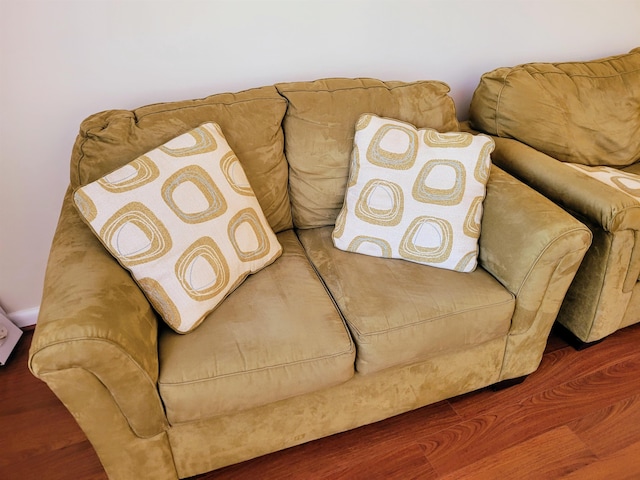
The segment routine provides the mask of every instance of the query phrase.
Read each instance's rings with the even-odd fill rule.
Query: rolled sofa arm
[[[84,385],[75,389],[73,382],[60,382],[56,380],[80,371],[85,376],[94,377],[98,384],[105,388],[134,436],[146,439],[163,433],[166,427],[166,419],[156,385],[158,374],[158,360],[157,347],[158,323],[149,303],[131,277],[109,254],[80,218],[72,203],[70,189],[65,197],[59,222],[52,244],[46,275],[40,312],[30,351],[29,366],[34,375],[46,381],[63,401],[67,398],[76,403],[83,403],[77,398],[85,389]],[[90,436],[80,418],[84,413],[70,409]],[[61,385],[69,385],[74,391],[60,391]]]
[[[482,267],[496,277],[517,298],[509,336],[501,380],[527,375],[537,368],[545,347],[548,335],[566,293],[591,242],[592,234],[587,227],[545,197],[497,167],[493,165],[488,183],[481,229],[479,262]],[[522,343],[531,344],[523,349]]]
[[[637,230],[640,225],[640,204],[633,198],[613,188],[604,188],[601,182],[564,163],[514,139],[493,137],[496,147],[492,155],[492,161],[566,209],[612,233],[622,230]]]

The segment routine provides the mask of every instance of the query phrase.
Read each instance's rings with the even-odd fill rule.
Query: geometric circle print
[[[191,165],[181,169],[169,177],[162,186],[162,197],[166,203],[182,221],[191,224],[205,222],[215,218],[225,213],[227,209],[227,204],[223,195],[212,179],[203,168],[197,165]]]
[[[240,211],[229,221],[228,228],[228,235],[232,245],[239,259],[245,262],[258,260],[267,255],[270,249],[269,239],[255,211],[251,208],[247,208]]]
[[[374,179],[367,183],[363,189],[357,202],[355,208],[355,213],[359,218],[365,222],[378,225],[386,225],[390,226],[397,225],[402,220],[403,204],[403,195],[402,188],[394,183],[379,179]]]
[[[373,117],[370,115],[361,115],[356,122],[355,127],[355,131],[366,129],[364,128],[368,127],[369,123]]]
[[[237,157],[233,152],[230,152],[221,158],[220,162],[221,168],[230,186],[238,193],[242,195],[255,195],[245,174],[241,164]]]
[[[461,202],[465,194],[466,176],[466,171],[464,166],[459,160],[435,159],[426,163],[419,173],[412,190],[413,197],[418,201],[425,203],[430,203],[444,205],[456,205]]]
[[[481,149],[478,157],[479,161],[478,161],[474,170],[474,177],[476,181],[481,184],[486,184],[488,180],[490,172],[490,155],[494,148],[494,143],[486,143]]]
[[[439,132],[430,128],[419,129],[408,123],[364,113],[356,122],[350,169],[342,208],[337,217],[332,235],[334,246],[342,250],[386,258],[395,258],[457,271],[470,272],[476,269],[484,199],[491,161],[490,155],[495,145],[491,137],[463,132]]]
[[[463,255],[454,268],[454,270],[459,271],[468,271],[472,268],[476,261],[476,259],[478,252],[476,248],[475,250],[471,251],[464,255]]]
[[[215,138],[210,131],[201,126],[168,142],[159,148],[159,150],[173,157],[180,157],[191,156],[211,152],[217,149],[217,143]]]
[[[98,180],[98,184],[108,191],[116,193],[126,191],[140,187],[155,180],[159,175],[159,171],[157,166],[151,159],[146,156],[141,156],[123,167],[105,176]]]
[[[74,193],[74,202],[81,216],[111,253],[132,275],[154,308],[169,326],[179,333],[187,333],[197,327],[247,277],[275,261],[282,254],[282,247],[264,215],[240,162],[228,144],[219,126],[214,123],[206,123],[167,142],[97,180],[79,188]]]
[[[203,301],[212,298],[220,292],[229,284],[230,278],[229,267],[220,249],[214,240],[208,236],[199,239],[187,248],[177,261],[175,267],[176,276],[184,289],[190,297],[197,301]]]
[[[447,260],[451,253],[453,245],[453,230],[450,223],[444,219],[426,216],[415,218],[406,231],[400,243],[399,250],[400,255],[404,258],[425,263],[441,263]]]
[[[349,244],[349,251],[366,254],[374,256],[385,257],[389,258],[392,254],[391,247],[388,242],[383,239],[365,236],[358,236]]]
[[[81,214],[86,220],[88,222],[92,222],[96,218],[97,214],[97,210],[96,206],[90,196],[81,190],[74,191],[74,202]]]
[[[481,229],[481,223],[483,208],[483,198],[479,196],[472,200],[463,224],[463,231],[468,237],[475,238],[479,238]]]
[[[180,311],[169,295],[165,290],[160,282],[150,277],[138,279],[138,283],[155,309],[161,316],[168,325],[175,329],[179,329],[182,322]]]
[[[356,184],[358,176],[358,171],[360,167],[360,153],[358,148],[354,146],[351,156],[351,166],[349,172],[347,183],[347,187],[350,187]]]
[[[416,157],[418,145],[418,138],[417,133],[413,130],[400,125],[387,124],[381,126],[376,132],[367,150],[367,158],[370,163],[388,168],[405,170],[412,167]]]
[[[336,219],[334,229],[332,235],[333,238],[337,238],[342,237],[346,225],[347,217],[347,212],[346,201],[345,204],[339,213]]]
[[[631,177],[628,175],[618,175],[614,176],[611,176],[611,182],[615,185],[621,190],[630,195],[636,197],[640,197],[640,179],[635,176]]]
[[[118,254],[121,261],[127,266],[131,266],[152,261],[161,257],[172,248],[172,238],[164,225],[149,208],[139,202],[130,202],[114,213],[105,223],[100,232],[100,236],[109,248]]]
[[[592,178],[623,193],[637,201],[640,201],[640,176],[630,172],[623,171],[613,167],[605,166],[589,166],[580,164],[568,163],[563,164],[580,171]]]
[[[425,131],[424,136],[424,141],[429,147],[448,148],[464,148],[469,146],[474,138],[465,133],[457,132],[453,132],[441,133],[431,129]]]

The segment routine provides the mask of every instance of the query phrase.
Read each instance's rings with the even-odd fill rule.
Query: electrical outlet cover
[[[0,329],[4,333],[5,328],[7,333],[6,337],[0,340],[0,365],[5,365],[9,356],[22,335],[22,330],[15,325],[0,312]]]

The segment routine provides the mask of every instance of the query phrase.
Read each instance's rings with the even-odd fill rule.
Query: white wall
[[[13,318],[29,319],[39,306],[46,259],[68,177],[70,151],[82,119],[104,109],[133,108],[150,103],[194,98],[225,91],[232,91],[284,81],[307,80],[331,76],[366,76],[389,80],[440,79],[450,84],[460,118],[465,118],[470,98],[481,74],[496,67],[532,61],[584,60],[625,52],[640,45],[640,0],[301,0],[169,1],[119,0],[0,0],[0,302]]]

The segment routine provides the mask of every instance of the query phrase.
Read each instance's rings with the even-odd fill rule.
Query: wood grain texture
[[[530,480],[557,478],[597,461],[597,458],[579,438],[567,426],[562,426],[505,449],[484,457],[476,462],[442,476],[442,480],[455,480],[467,478],[473,478],[479,480],[509,479]],[[562,448],[557,447],[562,444]]]
[[[638,377],[640,373],[640,356],[607,367],[558,385],[553,388],[523,398],[516,402],[504,405],[498,403],[479,414],[425,439],[425,453],[437,471],[451,471],[463,464],[475,462],[488,455],[495,449],[506,449],[519,442],[528,440],[549,430],[578,419],[638,393]]]
[[[598,455],[603,457],[611,455],[632,445],[640,442],[640,395],[635,395],[570,422],[568,426]],[[640,465],[640,455],[637,461]]]
[[[595,346],[579,351],[571,347],[558,332],[553,331],[539,369],[528,377],[524,383],[499,391],[484,389],[363,427],[194,477],[199,480],[252,479],[422,479],[426,480],[457,479],[596,479],[619,480],[640,478],[640,324],[618,332]],[[71,416],[44,383],[30,375],[26,365],[31,332],[26,332],[8,364],[0,369],[0,428],[9,434],[0,435],[0,480],[35,479],[39,480],[78,479],[105,480],[106,476],[88,441]]]
[[[614,453],[561,477],[564,480],[595,480],[599,479],[630,480],[636,480],[640,478],[640,441]]]

